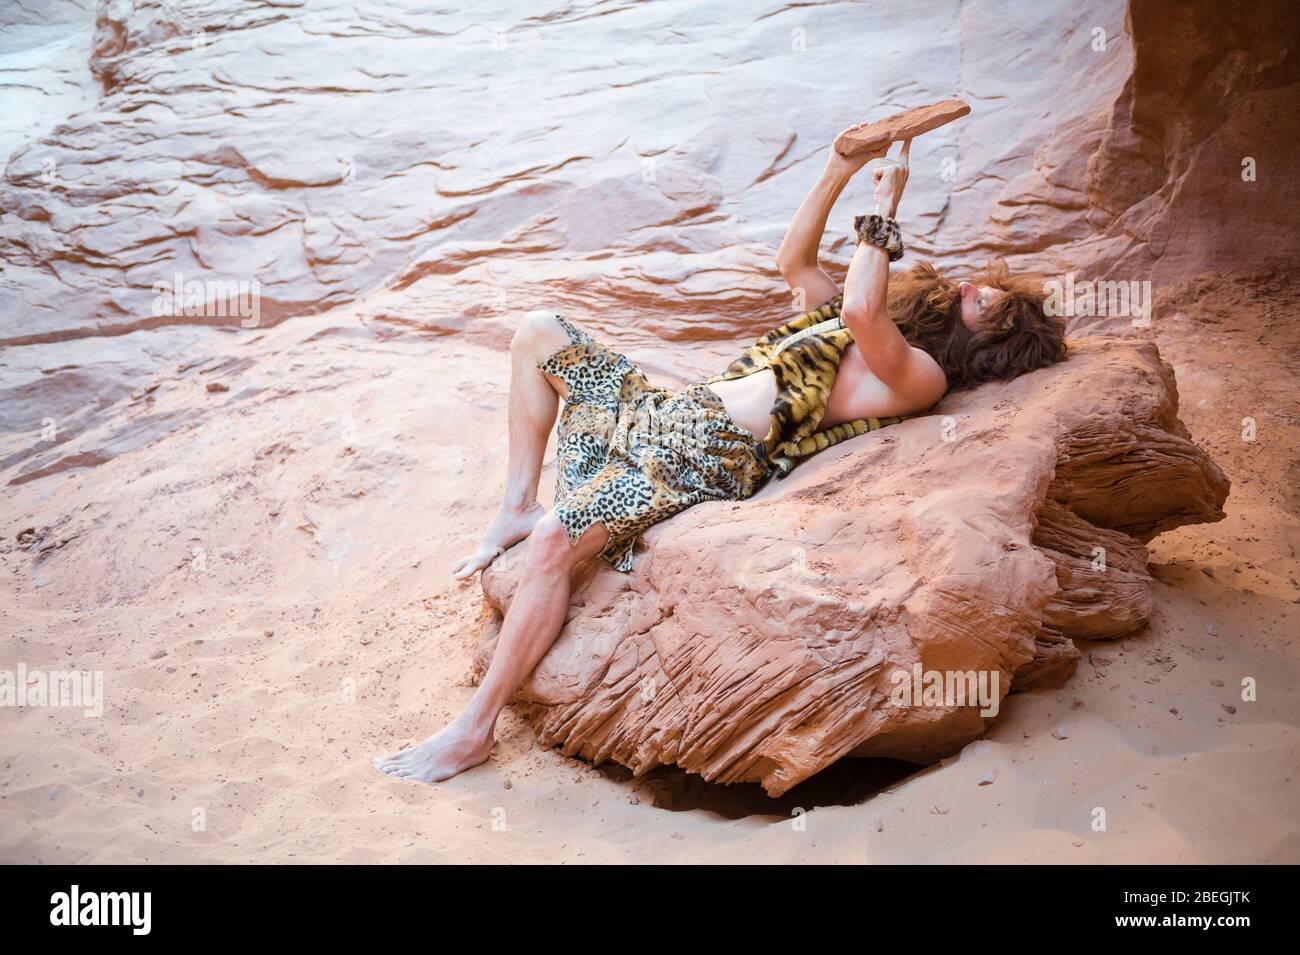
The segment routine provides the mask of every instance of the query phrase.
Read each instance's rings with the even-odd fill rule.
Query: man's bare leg
[[[536,364],[570,340],[552,312],[532,311],[523,316],[511,341],[512,370],[508,403],[508,463],[505,495],[476,552],[460,559],[452,567],[453,576],[461,581],[491,563],[501,552],[527,537],[544,513],[544,508],[537,501],[538,484],[549,433],[555,423],[559,402],[568,392],[564,382],[541,371]]]
[[[387,757],[376,757],[373,764],[388,775],[430,782],[445,780],[488,759],[493,745],[496,719],[513,692],[524,681],[554,642],[562,626],[570,600],[572,571],[579,562],[599,553],[608,542],[608,532],[603,523],[593,523],[576,542],[571,544],[564,526],[551,514],[546,514],[533,528],[521,581],[505,617],[489,669],[465,710],[443,729],[420,744]]]

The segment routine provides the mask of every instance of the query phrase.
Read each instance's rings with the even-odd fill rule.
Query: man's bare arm
[[[944,373],[929,355],[911,346],[888,315],[887,301],[889,258],[885,250],[869,242],[859,242],[851,261],[846,280],[841,317],[853,334],[860,353],[875,376],[908,404],[926,406],[941,397],[946,387]],[[899,162],[887,162],[872,173],[876,184],[877,210],[888,218],[894,218],[907,178],[907,162],[911,147],[909,141],[904,144]]]
[[[817,183],[803,201],[789,227],[777,255],[777,266],[782,276],[796,296],[802,296],[802,300],[797,302],[796,311],[803,311],[816,307],[839,294],[839,287],[818,263],[818,250],[830,211],[848,181],[849,176],[834,174],[828,169],[823,171]]]
[[[886,305],[889,257],[883,249],[868,242],[860,242],[856,249],[847,274],[841,317],[851,331],[861,354],[875,376],[892,390],[899,391],[906,387],[911,376],[913,359],[911,346],[889,317]]]
[[[866,162],[884,153],[860,154],[850,157],[842,156],[832,147],[825,166],[817,182],[798,208],[777,253],[777,266],[782,276],[796,296],[802,296],[795,306],[801,311],[817,307],[839,294],[838,286],[819,264],[818,253],[830,211],[850,179]]]

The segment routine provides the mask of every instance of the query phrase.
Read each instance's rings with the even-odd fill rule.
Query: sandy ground
[[[1168,297],[1152,332],[1178,371],[1184,420],[1234,481],[1225,522],[1173,531],[1152,545],[1157,607],[1150,629],[1114,644],[1090,644],[1076,675],[1063,689],[1009,697],[995,730],[948,763],[921,771],[849,760],[774,802],[754,788],[726,791],[664,770],[640,780],[538,749],[522,719],[507,711],[490,763],[436,787],[385,778],[369,759],[425,737],[469,700],[474,638],[488,613],[476,582],[454,582],[447,568],[476,542],[504,487],[504,411],[508,366],[503,333],[448,337],[374,319],[364,307],[290,321],[253,338],[205,330],[175,357],[157,361],[153,378],[77,434],[41,478],[7,486],[0,542],[0,628],[6,665],[105,671],[104,717],[60,707],[0,709],[0,862],[1142,862],[1300,862],[1300,729],[1297,551],[1300,546],[1296,315],[1279,307],[1294,287],[1265,279],[1229,288],[1189,285]],[[648,367],[665,367],[664,353],[627,348]],[[140,333],[115,341],[122,355],[146,346]],[[1255,441],[1241,439],[1244,416],[1256,418]],[[1257,701],[1242,701],[1244,678],[1257,681]],[[66,469],[57,461],[102,459],[98,466]],[[22,351],[33,368],[44,360],[37,346]],[[548,461],[541,492],[548,502],[553,474]],[[695,350],[690,366],[713,360]]]

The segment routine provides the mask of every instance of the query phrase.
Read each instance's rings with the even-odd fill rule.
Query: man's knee
[[[566,527],[552,512],[548,512],[536,524],[529,536],[529,545],[528,560],[534,563],[562,566],[572,563],[572,546]]]
[[[568,569],[592,554],[597,553],[604,545],[607,535],[602,525],[592,524],[577,541],[571,541],[566,527],[552,511],[543,516],[534,527],[529,537],[528,561],[537,566]]]
[[[548,354],[568,342],[568,336],[555,312],[544,310],[533,310],[522,314],[517,324],[511,342],[512,351],[540,355]]]

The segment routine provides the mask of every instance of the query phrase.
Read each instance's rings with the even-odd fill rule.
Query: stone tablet
[[[966,102],[955,98],[924,106],[915,107],[849,132],[841,133],[834,142],[834,148],[843,155],[850,156],[866,151],[876,150],[886,147],[892,142],[915,137],[944,125],[969,113],[971,108]]]

